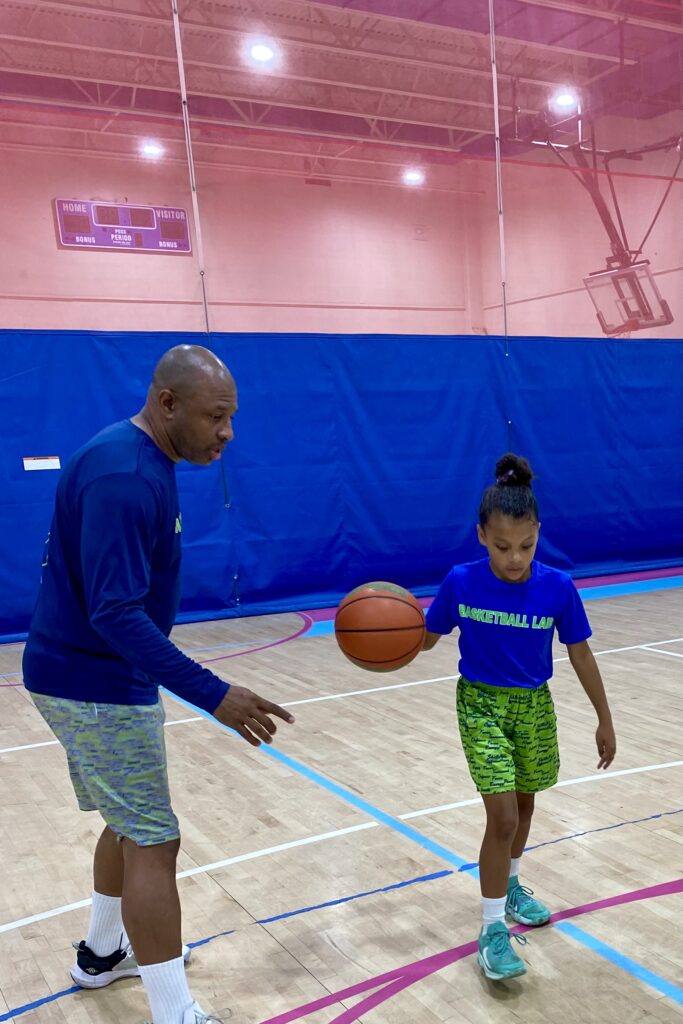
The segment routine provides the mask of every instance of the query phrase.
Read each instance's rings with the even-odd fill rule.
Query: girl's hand
[[[596,743],[599,756],[598,769],[607,769],[614,759],[616,751],[616,737],[611,721],[605,724],[600,723],[596,731]]]

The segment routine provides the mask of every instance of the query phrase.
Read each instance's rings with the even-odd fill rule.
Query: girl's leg
[[[483,796],[487,817],[487,825],[481,849],[479,863],[482,900],[483,925],[478,942],[478,962],[487,977],[493,980],[509,979],[525,973],[527,967],[512,947],[505,921],[509,872],[511,857],[511,847],[519,826],[516,795],[514,791]]]
[[[518,826],[511,847],[511,857],[515,859],[521,858],[528,838],[532,818],[534,811],[535,794],[522,793],[516,792],[516,798],[518,813]]]
[[[504,897],[507,892],[512,845],[519,828],[519,816],[516,792],[509,792],[482,796],[487,816],[487,825],[481,848],[479,862],[481,891],[484,898],[497,899]]]
[[[535,926],[544,925],[550,918],[550,911],[545,904],[535,898],[532,890],[521,886],[519,879],[521,858],[527,841],[534,809],[534,794],[516,792],[518,812],[518,826],[511,848],[512,858],[506,908],[507,914],[519,923]]]

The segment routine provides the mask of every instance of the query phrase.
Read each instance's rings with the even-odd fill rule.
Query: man
[[[183,654],[168,638],[178,608],[181,522],[174,467],[182,459],[205,466],[220,458],[224,446],[233,439],[232,419],[237,410],[236,384],[225,365],[208,349],[182,344],[167,351],[156,367],[145,405],[138,415],[104,429],[74,455],[61,473],[43,567],[41,587],[24,654],[24,679],[35,703],[65,749],[72,780],[81,810],[99,810],[106,823],[95,852],[93,904],[89,929],[71,972],[76,984],[97,989],[121,977],[141,975],[151,1007],[153,1024],[198,1024],[210,1021],[190,995],[183,967],[189,951],[181,942],[181,914],[175,876],[180,841],[178,823],[170,804],[163,729],[164,713],[157,688],[161,685],[215,716],[253,745],[271,741],[277,727],[270,716],[293,722],[287,711],[244,688],[228,684]]]

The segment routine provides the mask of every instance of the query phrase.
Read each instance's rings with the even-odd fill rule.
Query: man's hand
[[[232,684],[220,704],[213,713],[214,717],[223,724],[235,730],[250,744],[257,747],[263,742],[271,743],[277,727],[269,716],[273,715],[290,724],[294,722],[293,716],[279,706],[263,698],[246,688]]]
[[[610,721],[607,723],[600,723],[596,731],[596,743],[599,756],[598,769],[606,769],[613,762],[616,751],[616,739],[614,729]]]

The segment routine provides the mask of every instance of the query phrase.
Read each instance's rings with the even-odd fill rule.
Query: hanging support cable
[[[188,169],[191,189],[191,195],[200,281],[206,333],[210,335],[210,326],[206,286],[206,273],[200,215],[194,161],[193,156],[187,92],[180,21],[177,0],[171,0],[171,5],[173,20],[181,99],[181,106],[185,140]]]

